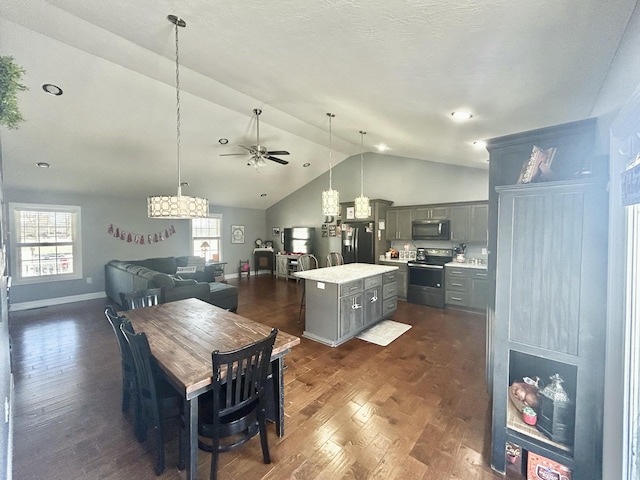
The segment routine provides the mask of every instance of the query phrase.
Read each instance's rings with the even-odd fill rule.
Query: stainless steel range
[[[453,251],[450,249],[432,248],[417,248],[416,260],[408,262],[409,277],[407,297],[408,302],[441,308],[444,308],[445,300],[444,283],[444,265],[453,260]]]

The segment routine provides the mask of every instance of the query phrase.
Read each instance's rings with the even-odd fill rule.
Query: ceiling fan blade
[[[246,153],[229,153],[225,154],[219,154],[219,156],[245,156],[248,154]]]
[[[269,155],[288,155],[291,154],[287,151],[267,151],[266,153]]]
[[[275,162],[279,163],[283,165],[287,165],[289,162],[285,160],[279,159],[279,158],[268,155],[266,155],[262,157],[265,158]]]

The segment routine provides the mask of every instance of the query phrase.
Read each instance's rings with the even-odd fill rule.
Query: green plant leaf
[[[23,75],[27,72],[15,62],[12,56],[0,56],[0,125],[3,125],[10,129],[17,129],[19,124],[24,121],[18,107],[17,92],[28,90],[26,86],[20,83]]]

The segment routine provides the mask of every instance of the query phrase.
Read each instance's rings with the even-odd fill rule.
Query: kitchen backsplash
[[[399,251],[404,249],[405,245],[408,245],[409,250],[415,250],[419,247],[428,248],[447,248],[452,249],[458,246],[458,243],[449,241],[399,241],[391,241],[391,248],[395,249]],[[480,242],[476,243],[466,243],[466,259],[469,260],[475,258],[487,261],[487,254],[482,251],[486,252],[486,244]]]

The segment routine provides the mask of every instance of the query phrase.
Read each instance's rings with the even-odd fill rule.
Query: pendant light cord
[[[364,197],[363,188],[364,183],[363,178],[363,155],[364,151],[363,142],[364,135],[366,135],[366,131],[358,131],[361,135],[361,197]]]
[[[177,161],[178,185],[178,196],[181,196],[181,190],[182,186],[181,181],[181,170],[180,147],[180,142],[181,138],[180,133],[180,90],[179,67],[179,52],[178,29],[179,26],[185,26],[184,21],[178,18],[175,22],[175,37],[176,59],[176,117],[177,121],[176,126]]]
[[[329,190],[332,190],[332,118],[336,116],[335,115],[331,113],[326,113],[329,118]]]

